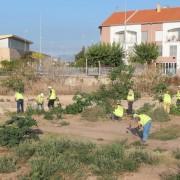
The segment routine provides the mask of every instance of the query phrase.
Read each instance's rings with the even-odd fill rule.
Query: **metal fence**
[[[84,68],[76,67],[69,67],[65,66],[67,67],[52,67],[47,69],[43,68],[38,68],[37,70],[37,74],[43,76],[74,76],[105,76],[109,74],[109,72],[113,69],[110,67],[103,67],[99,68],[95,67]]]

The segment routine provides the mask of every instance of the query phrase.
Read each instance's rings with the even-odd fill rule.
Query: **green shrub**
[[[179,132],[180,126],[178,125],[172,125],[166,128],[163,128],[158,131],[151,134],[150,137],[153,139],[163,140],[163,141],[175,139],[179,137],[180,137],[180,130]]]
[[[166,112],[165,112],[163,108],[159,107],[155,109],[154,109],[152,113],[151,114],[152,119],[153,121],[162,122],[166,122],[170,120],[169,114]]]
[[[27,142],[20,143],[19,145],[14,148],[15,153],[18,158],[21,159],[26,160],[33,156],[36,150],[37,145],[33,143],[27,141]]]
[[[14,116],[9,120],[4,124],[4,125],[0,127],[0,145],[5,146],[13,146],[19,144],[19,143],[29,139],[37,139],[38,137],[36,133],[31,129],[33,126],[37,126],[37,122],[33,119],[30,117],[26,117]]]
[[[45,111],[44,110],[34,109],[33,107],[29,106],[28,105],[26,112],[24,113],[28,116],[37,115],[41,115],[45,113]]]
[[[174,115],[180,116],[180,107],[175,106],[171,106],[171,108],[170,113]]]
[[[175,173],[173,174],[165,175],[161,178],[164,180],[180,180],[180,172],[176,174]]]
[[[66,126],[70,125],[70,123],[66,121],[61,121],[60,124],[62,126]]]
[[[82,115],[82,118],[88,121],[92,121],[95,122],[95,121],[107,119],[106,113],[104,109],[102,107],[98,106],[94,106],[94,107],[89,108],[83,111],[81,117]]]
[[[0,173],[7,173],[14,172],[16,169],[16,161],[13,157],[9,157],[5,156],[4,157],[0,157]]]
[[[143,107],[139,108],[137,111],[138,114],[144,114],[151,115],[152,112],[154,107],[154,104],[152,104],[152,105],[148,103],[144,103]]]
[[[176,159],[180,159],[180,149],[178,149],[174,151],[173,154]]]

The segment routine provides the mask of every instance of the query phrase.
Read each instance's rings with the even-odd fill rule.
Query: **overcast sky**
[[[15,34],[26,38],[33,41],[32,49],[39,50],[40,24],[40,13],[42,17],[42,51],[51,55],[56,56],[64,54],[70,55],[74,54],[80,50],[83,45],[87,46],[92,44],[98,42],[100,38],[98,26],[113,12],[119,10],[123,11],[125,6],[125,0],[0,0],[1,4],[0,17],[0,34]],[[163,6],[180,6],[180,0],[127,0],[127,9],[142,9],[155,8],[158,2]]]

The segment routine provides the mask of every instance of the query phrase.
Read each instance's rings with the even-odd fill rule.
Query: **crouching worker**
[[[117,103],[114,110],[112,114],[112,119],[115,120],[121,120],[123,116],[124,112],[124,110],[123,106],[122,106],[120,101],[117,101]]]
[[[142,142],[145,143],[147,141],[151,127],[152,122],[151,117],[147,116],[149,115],[143,114],[139,114],[141,115],[135,114],[133,115],[134,119],[138,121],[138,125],[136,129],[140,130],[138,129],[143,128],[142,138]]]
[[[37,109],[42,111],[43,109],[44,111],[44,94],[42,93],[38,95],[36,99],[37,107]]]
[[[17,91],[15,94],[15,100],[17,104],[17,113],[24,112],[24,98],[22,93]]]

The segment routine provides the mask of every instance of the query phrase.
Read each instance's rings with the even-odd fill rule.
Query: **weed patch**
[[[170,112],[171,114],[175,115],[180,116],[180,107],[174,106],[172,106]]]
[[[173,154],[175,158],[180,160],[180,149],[178,149],[174,151]]]
[[[151,134],[150,137],[152,139],[156,139],[164,141],[169,140],[175,139],[180,137],[180,130],[179,132],[180,126],[178,125],[173,125],[171,126],[170,126],[166,128],[161,129],[158,131]]]
[[[16,169],[16,162],[15,158],[6,156],[4,157],[0,157],[0,173],[7,173],[14,172]]]

